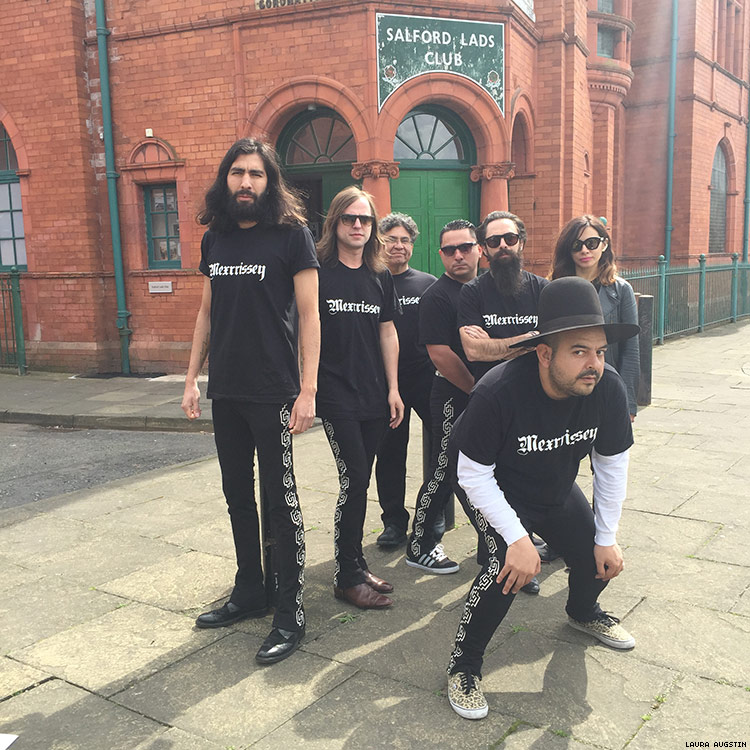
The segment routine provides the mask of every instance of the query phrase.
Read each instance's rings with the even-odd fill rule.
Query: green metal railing
[[[685,333],[703,331],[707,326],[725,322],[734,322],[743,317],[750,315],[750,263],[740,263],[738,253],[733,253],[729,264],[707,266],[706,256],[701,254],[697,267],[669,267],[665,256],[660,256],[656,267],[624,270],[621,275],[630,282],[636,293],[654,296],[653,340],[663,343],[667,337]]]
[[[9,273],[0,275],[0,368],[9,368],[16,369],[20,375],[26,374],[27,369],[23,329],[20,284],[20,272],[14,266]]]

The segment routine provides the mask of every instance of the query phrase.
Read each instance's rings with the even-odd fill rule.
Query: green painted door
[[[408,214],[416,221],[420,233],[414,248],[411,264],[414,268],[440,276],[444,269],[438,253],[440,231],[445,224],[456,219],[475,220],[470,207],[470,195],[474,187],[469,178],[468,170],[402,169],[399,177],[391,182],[391,211]]]

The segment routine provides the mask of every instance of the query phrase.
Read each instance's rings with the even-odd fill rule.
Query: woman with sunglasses
[[[321,419],[338,469],[340,489],[334,517],[334,541],[335,561],[334,596],[363,609],[384,609],[394,603],[387,595],[394,587],[371,572],[363,555],[362,543],[367,504],[367,492],[375,454],[386,428],[397,428],[403,417],[403,403],[399,395],[397,374],[399,349],[394,317],[399,311],[393,280],[383,258],[383,246],[372,196],[354,186],[341,190],[332,200],[318,245],[321,331],[321,351],[318,375],[317,414]]]
[[[583,215],[570,220],[562,230],[556,244],[550,275],[551,279],[574,275],[591,281],[597,289],[606,324],[617,323],[638,324],[638,317],[635,297],[631,285],[624,279],[617,275],[614,255],[611,245],[611,238],[603,221],[591,215]],[[638,336],[609,345],[604,360],[615,368],[626,385],[631,422],[635,417],[637,410],[636,400],[640,369]]]

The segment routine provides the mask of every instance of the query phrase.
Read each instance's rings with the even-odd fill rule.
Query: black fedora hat
[[[580,277],[572,276],[555,279],[542,289],[539,299],[537,337],[527,339],[512,345],[511,348],[526,346],[533,346],[543,341],[546,336],[561,332],[593,327],[603,327],[608,343],[614,343],[637,335],[641,329],[638,325],[625,323],[606,324],[597,292],[592,283]]]

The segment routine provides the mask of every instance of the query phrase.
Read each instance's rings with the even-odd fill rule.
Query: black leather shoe
[[[299,646],[305,634],[305,630],[290,631],[274,627],[263,643],[256,655],[256,661],[261,664],[270,664],[278,662],[290,656]]]
[[[267,607],[249,610],[241,608],[231,602],[227,602],[221,608],[199,615],[195,623],[198,628],[215,628],[227,626],[246,618],[257,618],[265,616],[268,611]]]
[[[386,548],[395,548],[403,545],[406,541],[406,534],[394,526],[386,526],[383,532],[377,537],[376,542],[379,547]]]
[[[536,576],[519,590],[523,592],[528,594],[535,595],[540,592],[540,585],[538,580]]]
[[[558,559],[560,555],[552,549],[541,539],[532,534],[531,537],[533,543],[540,557],[541,562],[548,563]]]
[[[434,524],[433,531],[434,537],[436,542],[440,542],[446,530],[446,524],[445,517],[443,513],[441,513],[436,520]]]

